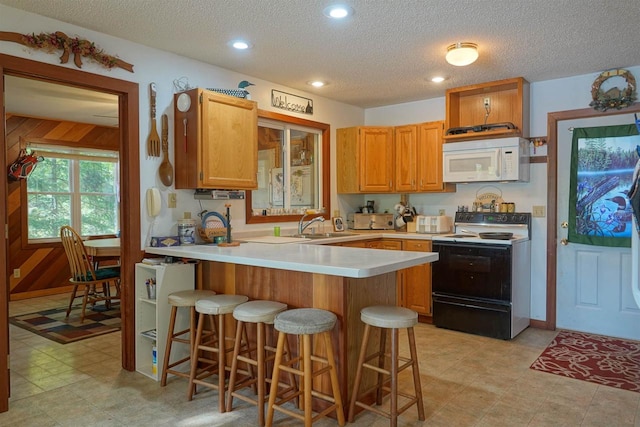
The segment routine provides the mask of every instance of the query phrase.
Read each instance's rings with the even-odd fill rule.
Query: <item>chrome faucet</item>
[[[298,230],[298,234],[303,234],[304,230],[308,227],[315,222],[324,222],[325,220],[324,216],[319,216],[312,219],[305,224],[304,225],[304,220],[309,214],[305,213],[301,218],[299,222]]]

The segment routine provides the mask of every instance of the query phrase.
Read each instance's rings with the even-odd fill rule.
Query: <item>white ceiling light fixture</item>
[[[444,78],[446,77],[439,76],[436,76],[431,79],[432,82],[436,83],[440,83],[447,79]]]
[[[234,48],[240,50],[245,50],[251,48],[252,46],[251,44],[244,40],[234,40],[230,42],[230,45]]]
[[[310,81],[306,83],[314,87],[319,88],[325,86],[327,83],[323,81],[317,80],[314,81]]]
[[[323,14],[328,17],[334,19],[343,19],[354,14],[354,9],[349,6],[341,4],[337,4],[326,7],[323,11]]]
[[[476,61],[478,57],[477,44],[468,42],[458,42],[447,47],[446,61],[450,64],[456,66],[466,66]]]

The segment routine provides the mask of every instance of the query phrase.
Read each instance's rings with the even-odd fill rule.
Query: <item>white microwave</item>
[[[449,143],[443,144],[443,182],[459,183],[480,182],[506,182],[513,181],[528,182],[530,174],[529,161],[529,143],[527,139],[516,137]]]

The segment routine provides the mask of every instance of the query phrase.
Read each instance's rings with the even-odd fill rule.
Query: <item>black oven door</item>
[[[512,249],[511,245],[478,244],[457,242],[433,242],[433,251],[439,253],[439,261],[434,263],[432,269],[432,288],[434,293],[471,298],[478,298],[490,301],[511,302],[511,260]]]

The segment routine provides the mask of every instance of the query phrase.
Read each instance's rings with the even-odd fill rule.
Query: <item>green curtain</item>
[[[568,241],[575,243],[602,246],[631,247],[632,218],[633,215],[627,194],[632,182],[633,170],[638,158],[635,146],[640,145],[640,139],[635,124],[586,128],[574,128],[571,156]]]

